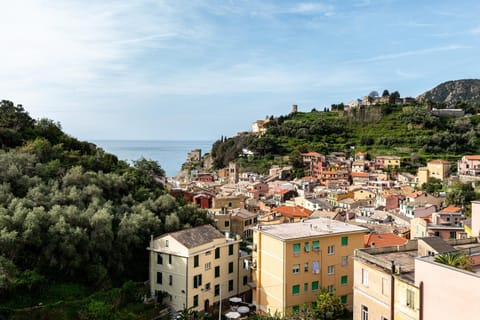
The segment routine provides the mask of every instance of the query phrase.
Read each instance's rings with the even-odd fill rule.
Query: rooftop
[[[383,247],[387,246],[402,245],[409,241],[408,240],[392,233],[386,233],[378,234],[372,233],[364,236],[364,243],[365,247]]]
[[[368,232],[367,228],[362,227],[334,220],[321,218],[309,219],[302,222],[277,224],[278,225],[259,226],[259,232],[261,232],[283,240],[291,240],[301,238],[327,236],[334,234],[364,232]]]
[[[161,236],[162,237],[169,235],[178,241],[187,248],[191,248],[205,244],[219,238],[226,238],[223,234],[212,226],[210,225],[204,225],[179,231],[171,233]]]

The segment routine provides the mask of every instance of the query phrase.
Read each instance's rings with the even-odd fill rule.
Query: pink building
[[[459,160],[457,164],[458,166],[458,170],[457,170],[459,175],[480,176],[480,155],[465,155]]]
[[[478,319],[480,314],[480,305],[478,302],[478,288],[480,288],[480,273],[467,271],[435,262],[433,256],[428,256],[415,259],[415,285],[419,287],[422,293],[423,302],[422,311],[422,319]]]

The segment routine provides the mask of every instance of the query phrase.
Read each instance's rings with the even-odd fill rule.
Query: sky
[[[480,19],[480,1],[404,0],[283,1],[277,0],[252,1],[142,0],[121,1],[113,0],[92,1],[86,0],[19,0],[0,2],[0,98],[20,104],[36,119],[47,118],[60,122],[65,132],[82,140],[115,139],[142,140],[212,140],[250,130],[254,120],[289,114],[292,104],[298,104],[298,111],[322,110],[330,105],[363,97],[372,91],[399,91],[401,96],[416,96],[448,80],[480,78]]]

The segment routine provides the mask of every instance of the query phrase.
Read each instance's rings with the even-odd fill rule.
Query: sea
[[[131,164],[134,161],[143,158],[157,161],[163,170],[165,170],[167,177],[173,177],[177,175],[181,168],[182,164],[186,161],[188,153],[195,149],[202,149],[202,154],[209,153],[214,141],[202,140],[184,140],[180,141],[170,140],[92,140],[95,144],[106,152],[116,155],[120,160],[124,160]]]

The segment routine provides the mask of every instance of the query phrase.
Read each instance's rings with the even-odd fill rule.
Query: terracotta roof
[[[462,208],[456,207],[451,205],[441,210],[440,212],[447,213],[452,213],[461,212],[462,210]]]
[[[445,160],[439,159],[435,159],[437,160],[433,160],[427,163],[431,164],[449,164],[451,163]]]
[[[371,233],[373,234],[365,235],[364,238],[364,246],[366,247],[370,247],[373,245],[376,247],[383,247],[390,246],[403,245],[407,243],[408,241],[407,239],[400,237],[392,233],[385,233],[379,234]]]
[[[300,155],[305,156],[311,156],[318,157],[323,156],[319,153],[315,152],[309,152],[307,153],[303,153]]]
[[[369,173],[355,172],[354,171],[351,175],[353,176],[351,177],[369,177]]]
[[[183,245],[188,248],[199,246],[210,242],[216,239],[225,237],[222,233],[210,225],[204,225],[199,227],[191,228],[171,233],[169,234]]]
[[[284,216],[289,217],[309,217],[312,213],[312,211],[300,206],[280,206],[278,207],[273,209],[272,212],[274,213],[278,213]]]
[[[422,191],[418,191],[411,193],[407,195],[408,197],[412,198],[416,198],[423,195],[426,195],[426,193]]]
[[[480,155],[465,155],[464,157],[468,160],[480,160]]]

